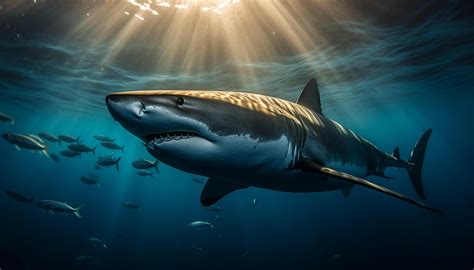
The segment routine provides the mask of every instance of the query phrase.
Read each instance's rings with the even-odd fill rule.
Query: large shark
[[[321,108],[319,88],[315,79],[310,79],[296,103],[272,97],[250,93],[224,91],[180,90],[129,91],[109,94],[106,98],[107,107],[114,119],[130,132],[144,141],[146,148],[154,157],[171,166],[187,172],[209,177],[201,194],[201,203],[205,206],[210,206],[233,191],[253,187],[290,192],[315,192],[339,190],[347,197],[354,185],[365,186],[438,213],[439,211],[413,199],[363,179],[371,175],[385,177],[384,170],[388,167],[406,168],[418,197],[425,199],[421,177],[423,161],[431,130],[426,131],[416,144],[408,161],[402,160],[397,146],[392,154],[385,153],[365,139],[334,121],[324,116]]]

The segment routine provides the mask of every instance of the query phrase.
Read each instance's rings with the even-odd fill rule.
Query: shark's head
[[[232,92],[161,90],[157,91],[138,91],[114,93],[107,96],[106,103],[109,110],[114,119],[130,132],[144,141],[147,149],[153,156],[172,166],[190,172],[210,176],[207,172],[216,172],[244,166],[256,166],[255,162],[264,162],[264,156],[258,156],[260,148],[256,148],[256,142],[274,141],[283,138],[282,130],[277,121],[271,119],[282,119],[269,112],[268,105],[257,98],[264,96]],[[252,158],[259,159],[252,163]]]

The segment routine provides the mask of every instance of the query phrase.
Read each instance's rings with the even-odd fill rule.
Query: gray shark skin
[[[354,185],[361,185],[425,208],[440,213],[421,202],[367,181],[362,178],[373,175],[389,178],[384,175],[385,168],[390,167],[406,168],[409,173],[414,187],[420,197],[424,199],[421,178],[421,166],[431,130],[427,131],[418,142],[409,160],[405,161],[400,158],[397,147],[392,155],[385,153],[363,138],[336,122],[324,116],[321,110],[320,96],[316,80],[312,78],[305,87],[297,103],[258,94],[223,91],[188,90],[170,90],[136,91],[113,93],[106,97],[106,103],[109,111],[114,119],[130,132],[144,141],[147,151],[156,158],[171,166],[190,173],[209,177],[201,195],[201,203],[205,206],[211,205],[233,191],[246,188],[250,186],[286,192],[315,192],[339,190],[347,197]]]

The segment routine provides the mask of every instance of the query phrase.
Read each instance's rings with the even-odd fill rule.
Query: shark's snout
[[[119,121],[120,111],[119,112],[119,107],[118,105],[120,97],[118,95],[110,94],[106,96],[106,105],[111,115],[114,119],[115,121]]]
[[[141,121],[142,115],[144,110],[143,103],[137,98],[129,95],[113,94],[109,94],[106,98],[106,105],[110,113],[114,120],[118,122],[128,130],[137,136],[143,138],[144,133],[146,124],[145,121]]]

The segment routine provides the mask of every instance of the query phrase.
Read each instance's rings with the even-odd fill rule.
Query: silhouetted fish
[[[144,176],[148,176],[153,177],[153,173],[149,172],[145,170],[139,170],[135,173],[137,173],[137,175]]]
[[[132,162],[132,166],[138,169],[143,169],[141,170],[155,168],[156,172],[159,173],[158,164],[158,160],[153,161],[142,158],[143,159],[139,159]]]
[[[34,199],[32,196],[28,196],[15,191],[8,190],[4,192],[6,193],[5,194],[12,199],[19,202],[30,203],[32,203]]]
[[[140,208],[140,204],[136,202],[128,201],[124,201],[122,204],[123,207],[125,208],[132,209],[136,209]]]
[[[53,214],[54,214],[54,212],[68,213],[72,213],[78,217],[78,218],[82,218],[79,212],[81,208],[81,206],[75,208],[71,206],[64,202],[61,202],[53,200],[42,200],[37,203],[38,208],[39,207],[48,210]]]
[[[48,133],[40,132],[42,133],[38,133],[38,136],[50,142],[56,142],[61,145],[61,140],[59,138]]]
[[[116,140],[111,138],[110,138],[106,136],[100,135],[94,135],[93,137],[98,140],[104,142],[113,142]]]
[[[77,144],[70,144],[68,147],[70,150],[81,153],[86,153],[93,152],[91,153],[95,154],[95,151],[97,147],[96,145],[94,148],[90,148],[90,147],[83,144],[75,143]]]
[[[96,246],[101,246],[105,248],[107,248],[107,246],[101,239],[93,237],[92,237],[88,239],[88,242],[93,245]]]
[[[80,138],[80,135],[79,137],[75,137],[68,135],[60,135],[58,136],[59,140],[69,143],[72,143],[79,142]]]
[[[49,157],[48,153],[47,152],[47,146],[32,138],[27,135],[19,134],[7,133],[5,133],[1,136],[10,143],[14,145],[19,151],[20,149],[19,147],[35,151],[39,151],[43,153],[47,156]]]
[[[196,221],[188,224],[188,226],[197,229],[210,228],[214,229],[213,225],[211,223],[203,221]]]
[[[80,178],[81,182],[82,182],[89,185],[95,185],[99,186],[99,180],[97,178],[93,178],[88,176],[81,176]]]
[[[112,142],[102,142],[101,145],[106,148],[114,150],[121,150],[123,153],[124,149],[124,146],[122,146],[122,147]]]
[[[15,122],[14,118],[4,113],[0,113],[0,122],[8,122],[12,124],[13,126]]]
[[[68,150],[64,150],[60,152],[60,154],[66,157],[74,157],[79,156],[81,159],[81,153],[67,149]]]
[[[60,162],[60,159],[59,158],[56,154],[52,153],[54,154],[49,154],[50,158],[54,161],[56,162]]]
[[[103,166],[108,167],[106,166],[111,166],[115,165],[118,172],[119,170],[119,162],[121,159],[121,157],[117,158],[111,157],[99,157],[99,159],[97,161],[96,165]]]

